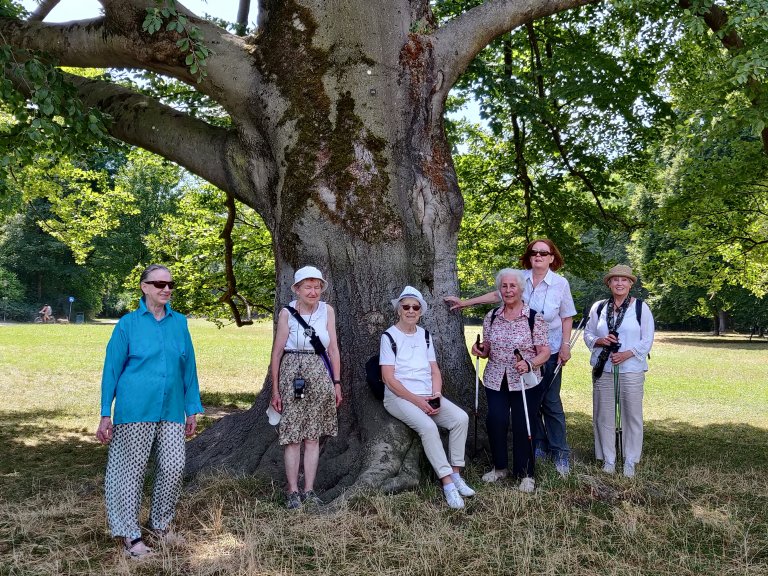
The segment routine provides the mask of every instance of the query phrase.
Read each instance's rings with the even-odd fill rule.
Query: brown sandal
[[[134,559],[140,559],[153,554],[154,552],[152,548],[146,546],[141,537],[129,541],[128,543],[125,538],[123,542],[124,546],[124,553],[126,557]]]

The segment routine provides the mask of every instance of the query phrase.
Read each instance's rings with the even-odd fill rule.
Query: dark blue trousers
[[[522,396],[522,391],[509,391],[506,374],[501,382],[501,390],[497,391],[485,387],[488,407],[486,422],[494,468],[500,470],[508,468],[508,453],[507,436],[511,417],[513,441],[512,451],[513,463],[511,474],[513,478],[533,477],[534,464],[531,458],[531,450],[529,442]],[[525,391],[529,418],[532,429],[538,414],[543,394],[543,388],[540,384]]]

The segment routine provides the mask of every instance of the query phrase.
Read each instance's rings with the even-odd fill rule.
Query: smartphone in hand
[[[440,408],[440,397],[438,396],[439,397],[432,398],[428,400],[428,404],[434,409],[436,409]]]

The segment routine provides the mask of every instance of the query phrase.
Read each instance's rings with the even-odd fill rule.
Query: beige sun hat
[[[619,276],[629,278],[634,284],[637,280],[637,277],[633,273],[631,267],[623,264],[619,264],[612,267],[604,277],[603,281],[607,287],[611,278]]]
[[[321,271],[317,268],[313,266],[304,266],[296,271],[294,275],[294,282],[291,287],[291,291],[295,292],[298,284],[307,279],[317,279],[321,281],[322,285],[321,293],[327,289],[328,283],[324,278]]]
[[[420,304],[422,308],[422,312],[426,312],[428,307],[420,291],[409,285],[404,288],[399,297],[391,300],[391,303],[394,309],[397,310],[399,302],[405,298],[413,298],[417,300]]]

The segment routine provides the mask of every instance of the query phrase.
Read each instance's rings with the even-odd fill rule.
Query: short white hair
[[[495,287],[497,291],[500,291],[500,286],[502,277],[506,276],[510,276],[514,277],[520,288],[523,289],[525,284],[525,278],[521,270],[510,268],[503,268],[496,273],[495,280]]]

